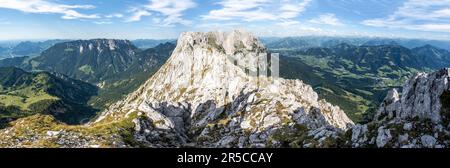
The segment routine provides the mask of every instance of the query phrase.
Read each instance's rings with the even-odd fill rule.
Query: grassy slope
[[[31,116],[19,119],[8,124],[9,128],[0,131],[0,147],[11,147],[15,146],[32,148],[39,147],[49,147],[53,148],[62,147],[60,141],[77,143],[80,139],[95,144],[100,146],[98,147],[113,147],[118,144],[124,143],[127,145],[133,145],[134,141],[133,136],[133,124],[132,120],[138,116],[134,113],[127,117],[116,121],[107,121],[96,123],[92,125],[69,125],[59,122],[53,117],[49,115],[36,114]],[[48,131],[59,131],[64,130],[67,135],[63,137],[59,136],[53,137],[48,137]],[[16,139],[22,139],[19,141]]]
[[[92,117],[96,110],[86,106],[87,99],[91,96],[96,93],[95,87],[85,83],[67,78],[63,79],[46,72],[39,72],[29,73],[17,68],[0,68],[1,73],[0,76],[0,123],[4,123],[15,119],[39,113],[52,114],[58,119],[67,123],[73,124],[77,124],[85,118]]]

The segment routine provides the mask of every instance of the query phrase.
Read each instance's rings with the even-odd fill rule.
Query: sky
[[[235,29],[242,29],[253,33],[258,36],[271,37],[302,36],[358,36],[433,39],[450,40],[450,0],[244,0],[94,0],[0,0],[0,40],[41,39],[80,39],[103,38],[130,39],[173,39],[178,37],[181,32],[190,31],[229,31]]]

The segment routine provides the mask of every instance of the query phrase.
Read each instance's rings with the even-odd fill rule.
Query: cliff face
[[[450,102],[449,69],[443,69],[430,74],[422,73],[417,74],[408,80],[404,86],[401,94],[396,90],[391,90],[384,100],[376,114],[373,122],[365,125],[357,125],[353,130],[352,141],[353,147],[368,146],[376,145],[378,147],[401,147],[405,148],[424,147],[435,148],[448,147],[450,135],[449,128],[449,110]]]
[[[417,117],[421,119],[430,119],[434,123],[442,122],[444,116],[440,113],[444,102],[441,101],[441,97],[450,89],[448,82],[449,78],[449,73],[448,69],[444,69],[430,74],[420,73],[409,79],[403,88],[402,94],[401,98],[397,90],[390,91],[385,100],[378,111],[376,118],[378,120],[382,120],[386,115],[388,119],[392,118],[405,119]]]
[[[259,55],[266,53],[266,49],[256,38],[245,32],[236,31],[229,33],[210,32],[206,33],[183,33],[178,40],[176,49],[165,65],[142,86],[124,100],[115,104],[96,121],[115,119],[137,112],[141,117],[135,121],[138,140],[151,146],[177,146],[190,145],[210,147],[252,147],[281,146],[285,137],[278,135],[282,129],[293,129],[304,128],[301,132],[305,133],[311,141],[299,144],[303,146],[323,145],[325,139],[337,137],[338,133],[349,128],[353,123],[342,110],[322,100],[318,100],[318,96],[311,87],[298,80],[287,80],[265,75],[262,70],[271,67],[263,66],[266,58],[260,59]],[[167,143],[164,136],[154,137],[162,133],[174,139],[173,143]]]

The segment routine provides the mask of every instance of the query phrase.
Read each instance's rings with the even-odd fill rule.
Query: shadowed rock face
[[[173,53],[165,65],[142,86],[124,100],[115,104],[100,117],[97,121],[112,117],[119,118],[134,112],[139,112],[154,124],[154,128],[173,131],[182,139],[180,144],[211,147],[253,147],[276,146],[280,143],[271,137],[278,129],[298,125],[303,125],[307,127],[307,131],[320,135],[315,137],[319,145],[326,138],[334,136],[341,131],[354,124],[341,109],[322,100],[318,101],[318,97],[311,87],[298,80],[288,80],[252,74],[250,72],[259,70],[255,64],[236,64],[236,60],[245,62],[267,51],[264,47],[255,37],[246,32],[234,31],[230,33],[212,32],[207,33],[193,32],[183,33],[180,37]],[[152,129],[139,127],[150,133]],[[140,134],[141,140],[149,134]]]
[[[377,113],[378,118],[387,114],[388,119],[394,118],[405,119],[417,117],[421,119],[429,119],[435,123],[439,123],[442,119],[441,112],[442,103],[441,102],[441,96],[450,89],[448,82],[449,80],[449,69],[444,69],[430,74],[420,73],[409,79],[403,87],[402,96],[400,97],[396,89],[389,92],[382,106]]]
[[[450,88],[449,83],[449,69],[443,69],[432,73],[419,73],[408,80],[404,86],[401,94],[395,89],[390,91],[384,100],[376,114],[374,121],[366,125],[357,125],[353,130],[352,142],[354,147],[376,145],[378,147],[398,147],[409,148],[424,147],[431,148],[448,147],[450,138],[448,111],[450,102],[449,97]]]

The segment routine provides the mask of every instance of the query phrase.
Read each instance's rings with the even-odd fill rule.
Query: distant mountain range
[[[39,56],[42,52],[56,44],[66,42],[73,41],[77,40],[62,40],[54,39],[56,40],[34,41],[22,41],[16,42],[18,41],[4,42],[0,43],[0,59],[16,57],[27,56],[33,57],[35,56]],[[131,43],[138,48],[143,49],[147,49],[155,47],[160,44],[169,42],[172,43],[176,43],[176,40],[172,39],[163,39],[159,40],[149,39],[139,39],[135,40],[132,40]]]
[[[414,39],[388,38],[382,38],[360,37],[338,37],[316,36],[305,36],[303,37],[286,37],[282,38],[278,37],[265,37],[261,38],[265,45],[269,48],[273,50],[290,49],[305,49],[313,47],[332,47],[339,44],[344,43],[352,45],[361,46],[367,46],[390,45],[400,45],[410,49],[423,46],[428,44],[443,49],[450,50],[450,41],[436,40]]]
[[[450,50],[450,41],[437,40],[415,39],[387,38],[357,37],[339,37],[317,36],[303,36],[301,37],[262,37],[261,40],[268,48],[277,50],[284,49],[304,49],[314,47],[331,47],[343,43],[360,46],[395,45],[400,45],[410,49],[422,46],[429,44],[443,49]],[[43,41],[24,41],[20,42],[14,41],[9,42],[7,41],[0,42],[0,59],[22,56],[38,56],[43,51],[58,43],[71,41],[75,40],[47,40]],[[169,42],[172,43],[176,43],[176,39],[137,39],[130,42],[138,48],[143,49],[153,48],[160,44]]]
[[[364,119],[364,113],[369,113],[374,111],[377,106],[382,100],[387,91],[391,88],[396,88],[401,86],[405,80],[415,72],[436,70],[441,68],[450,67],[450,53],[446,50],[427,45],[410,49],[396,44],[372,46],[367,45],[357,46],[343,43],[330,47],[314,47],[306,49],[298,49],[284,50],[280,51],[282,56],[281,59],[280,72],[283,77],[288,78],[300,79],[313,86],[319,94],[322,97],[344,109],[353,120],[360,121]]]
[[[93,40],[80,40],[58,43],[42,52],[40,56],[32,57],[17,57],[0,60],[0,67],[5,67],[14,66],[29,71],[45,71],[54,72],[66,75],[71,78],[81,80],[97,86],[100,88],[99,94],[91,99],[90,104],[99,109],[105,108],[108,104],[118,100],[123,96],[137,88],[140,85],[164,63],[175,47],[175,44],[171,43],[160,44],[153,48],[142,50],[133,45],[130,41],[126,40],[95,39]]]
[[[6,47],[0,47],[0,59],[5,58],[17,57],[22,56],[29,56],[31,57],[40,55],[41,52],[49,48],[55,44],[68,41],[69,40],[48,40],[44,41],[40,41],[36,42],[28,41],[24,41],[12,46]]]
[[[94,40],[81,40],[59,43],[44,51],[39,57],[33,58],[30,60],[25,69],[32,70],[41,70],[52,71],[64,74],[74,78],[93,83],[97,83],[109,78],[117,73],[125,71],[137,57],[136,54],[138,49],[128,41],[124,40],[115,40],[98,39]]]
[[[155,47],[160,44],[170,42],[175,44],[176,42],[176,40],[174,39],[163,39],[159,40],[151,39],[136,39],[131,41],[135,46],[141,49],[146,49]]]
[[[384,66],[403,68],[413,68],[421,70],[443,68],[450,65],[450,53],[446,50],[441,49],[428,45],[411,49],[398,45],[389,45],[367,46],[356,46],[344,43],[328,48],[312,48],[299,52],[303,55],[312,55],[320,58],[327,57],[349,60],[356,65],[350,66],[353,71],[367,72],[371,72],[373,73],[379,71]],[[340,62],[334,66],[336,67],[344,63]]]
[[[51,40],[53,41],[37,42],[32,42],[28,41],[22,42],[17,45],[13,48],[12,47],[11,53],[15,55],[21,55],[23,56],[31,54],[38,54],[44,50],[52,46],[52,45],[63,41],[57,40]]]

